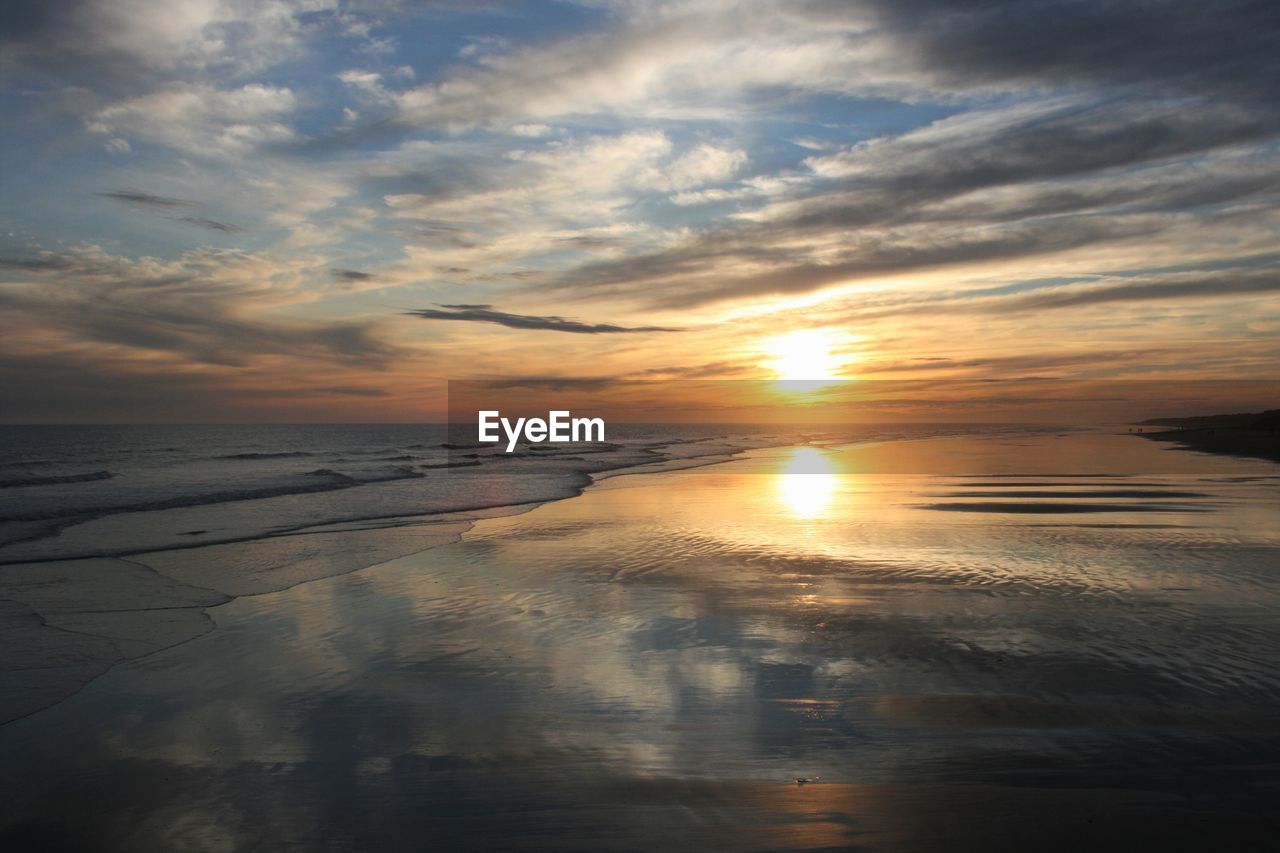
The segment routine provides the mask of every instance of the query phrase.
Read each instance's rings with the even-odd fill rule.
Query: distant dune
[[[1241,413],[1179,418],[1156,418],[1141,422],[1140,426],[1162,426],[1174,428],[1157,432],[1142,432],[1142,437],[1157,440],[1174,442],[1184,448],[1198,451],[1264,459],[1280,462],[1280,408],[1257,413]]]

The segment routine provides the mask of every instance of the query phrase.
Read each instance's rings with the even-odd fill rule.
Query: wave
[[[26,477],[6,479],[0,479],[0,489],[88,482],[110,479],[120,475],[116,473],[104,470],[79,474]]]
[[[45,459],[36,459],[32,460],[16,460],[0,462],[0,469],[33,467],[58,464],[57,460]]]
[[[365,483],[335,472],[321,470],[312,474],[325,477],[317,482],[231,490],[201,494],[191,494],[117,505],[81,508],[68,511],[51,511],[32,513],[16,513],[0,515],[0,522],[31,521],[59,518],[81,521],[102,516],[119,514],[201,506],[292,495],[331,491],[359,486]]]
[[[317,477],[327,477],[344,480],[354,485],[359,482],[354,478],[331,469],[323,468],[307,472],[302,476]]]
[[[427,476],[406,466],[400,466],[385,472],[381,472],[362,477],[358,482],[365,483],[379,483],[407,479],[420,479]]]
[[[256,452],[242,453],[219,456],[213,458],[224,460],[253,460],[309,457],[317,454],[311,452],[301,451],[285,451],[283,452]]]
[[[434,469],[468,468],[464,483],[440,487],[430,488],[419,494],[408,491],[370,493],[370,503],[389,516],[426,515],[510,506],[532,505],[577,494],[602,472],[646,466],[663,460],[665,453],[646,447],[611,442],[600,447],[568,446],[551,453],[530,453],[527,445],[518,454],[489,453],[487,445],[469,444],[443,458],[429,453],[418,464],[386,465],[364,468],[370,460],[352,459],[353,467],[319,467],[256,483],[207,484],[207,489],[156,494],[116,495],[117,504],[93,500],[77,505],[13,507],[11,512],[0,512],[0,522],[26,524],[55,521],[61,529],[118,515],[193,508],[322,492],[335,493],[363,486],[440,477]],[[319,457],[332,466],[337,454],[315,450],[205,455],[204,459],[226,458],[233,459],[296,457]],[[350,502],[325,500],[325,521],[337,523],[364,516],[365,498]],[[492,475],[501,479],[509,474],[538,474],[538,489],[514,482],[496,490],[481,483],[490,462],[506,462],[509,458],[513,464],[500,464]],[[403,454],[403,444],[398,447],[372,441],[370,450],[346,450],[342,455]],[[720,453],[730,453],[761,444],[759,440],[745,440],[736,448],[713,448]],[[243,540],[259,539],[264,533],[249,523]],[[218,534],[217,541],[242,541],[224,530]],[[684,443],[677,438],[660,443],[669,450]],[[82,550],[67,546],[58,557],[63,559]],[[0,548],[8,548],[10,537],[0,534]],[[289,512],[300,517],[307,513],[291,505]],[[2,555],[0,563],[13,562],[11,553]],[[705,454],[715,445],[699,444]],[[23,530],[21,540],[36,541]]]

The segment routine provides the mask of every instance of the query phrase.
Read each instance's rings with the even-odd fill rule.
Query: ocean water
[[[662,436],[641,430],[606,447],[609,462],[587,461],[563,444],[539,455],[475,453],[476,470],[447,469],[450,462],[445,428],[440,425],[288,425],[280,426],[106,426],[0,427],[0,560],[103,556],[161,546],[250,539],[321,523],[435,513],[563,497],[588,482],[584,474],[601,467],[661,459]],[[495,468],[509,474],[536,470],[539,476],[511,483],[494,495]],[[106,519],[81,539],[77,527]],[[556,456],[576,457],[557,464]],[[144,525],[147,539],[137,536]]]
[[[774,426],[610,425],[607,443],[522,445],[510,455],[497,447],[451,445],[444,424],[354,425],[0,426],[0,564],[37,560],[116,556],[163,548],[249,540],[329,523],[366,521],[529,504],[575,495],[600,472],[716,462],[742,450],[809,439],[825,441],[967,434],[998,428],[984,425],[885,425],[839,429],[824,427],[805,431]],[[1010,426],[997,429],[1021,431],[1040,429]]]
[[[792,437],[777,431],[646,436],[642,464],[595,472],[595,484],[572,499],[428,515],[352,516],[218,544],[0,566],[9,598],[61,631],[66,644],[35,647],[16,604],[8,614],[8,659],[26,647],[45,657],[7,683],[36,709],[0,728],[0,839],[16,849],[193,850],[313,849],[886,850],[1266,849],[1280,819],[1274,796],[1280,776],[1280,467],[1268,462],[1192,453],[1110,431],[933,430],[887,429]],[[543,477],[490,473],[511,495]],[[425,483],[420,479],[335,490],[337,496]],[[21,693],[34,671],[50,674],[44,692]],[[379,448],[424,443],[406,436]],[[106,525],[109,515],[66,528]]]
[[[478,519],[527,510],[547,501],[573,497],[599,477],[723,463],[744,450],[804,441],[866,440],[990,431],[1035,432],[1037,427],[965,425],[889,425],[803,432],[774,426],[610,425],[606,442],[520,445],[513,454],[460,439],[443,425],[0,426],[0,623],[9,647],[0,660],[0,723],[57,703],[120,662],[200,636],[214,624],[204,610],[243,595],[260,595],[421,551],[457,537]]]

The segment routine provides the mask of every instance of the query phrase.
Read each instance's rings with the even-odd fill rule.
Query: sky
[[[1271,0],[849,0],[490,2],[367,0],[8,0],[0,19],[0,419],[12,422],[416,421],[440,418],[447,379],[707,380],[830,378],[948,383],[957,388],[1010,379],[1183,381],[1280,377],[1280,5]]]

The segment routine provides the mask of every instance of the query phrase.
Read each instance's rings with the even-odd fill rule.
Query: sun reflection
[[[830,454],[819,448],[806,446],[795,448],[791,457],[777,476],[778,499],[793,516],[804,519],[816,519],[826,515],[838,486],[840,476]]]

